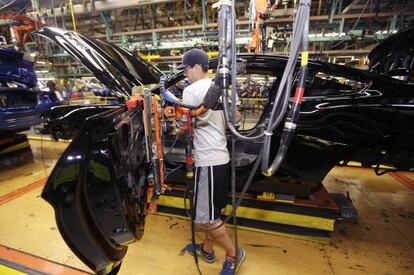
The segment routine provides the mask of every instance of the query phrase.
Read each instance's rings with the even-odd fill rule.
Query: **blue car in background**
[[[41,114],[60,103],[54,93],[41,92],[36,89],[37,83],[37,79],[34,68],[33,62],[24,59],[24,54],[13,49],[4,48],[0,48],[0,135],[27,130],[32,126],[42,122],[41,118]]]

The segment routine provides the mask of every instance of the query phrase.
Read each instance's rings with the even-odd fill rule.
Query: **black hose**
[[[300,111],[300,104],[302,99],[305,86],[307,70],[308,33],[309,23],[310,0],[300,0],[299,9],[295,21],[295,26],[290,55],[284,73],[280,82],[278,90],[272,110],[268,126],[265,133],[264,152],[261,169],[263,174],[270,176],[274,174],[279,168],[286,154],[288,148],[293,138],[296,126],[296,122]],[[269,159],[271,151],[271,143],[273,131],[277,128],[285,115],[287,109],[290,96],[293,70],[296,64],[300,46],[302,46],[303,53],[301,70],[299,76],[295,98],[299,98],[294,103],[287,116],[284,128],[282,132],[278,151],[270,166]],[[304,65],[304,59],[306,64]]]
[[[235,254],[234,270],[237,270],[238,262],[238,245],[237,222],[237,208],[235,208],[236,203],[236,196],[235,198],[236,190],[236,170],[235,172],[236,165],[235,160],[236,140],[234,135],[232,135],[232,142],[231,165],[231,174],[232,204],[232,208],[235,209],[233,217],[234,238]],[[236,59],[236,43],[231,43],[232,62],[231,65],[231,82],[232,84],[231,95],[232,106],[233,126],[237,125],[234,120],[237,111],[236,92],[237,92],[236,69],[237,62]],[[232,8],[231,15],[232,13],[231,37],[232,41],[235,41],[236,24],[235,11],[235,0],[232,0]]]
[[[181,102],[168,90],[165,87],[166,82],[169,80],[168,76],[162,76],[160,80],[159,86],[160,92],[161,97],[167,102],[175,105],[183,107],[188,109],[193,110],[200,108],[202,104],[198,105],[193,105],[185,104]]]
[[[219,49],[220,55],[219,59],[220,65],[218,68],[216,78],[220,81],[220,85],[222,96],[223,111],[226,119],[227,125],[232,134],[240,140],[253,141],[261,138],[265,135],[261,133],[255,136],[248,136],[240,134],[235,127],[234,118],[236,111],[236,88],[237,84],[236,79],[236,67],[237,63],[236,56],[236,44],[231,42],[235,41],[235,13],[234,4],[232,1],[232,6],[224,5],[220,6],[219,17],[219,22],[223,22],[219,26],[219,35],[220,39],[219,44]],[[229,79],[231,83],[231,90],[232,108],[230,110],[227,98],[227,93],[229,85]],[[228,64],[230,64],[230,69],[229,71]],[[232,20],[228,20],[229,16]]]
[[[200,269],[199,265],[198,256],[195,245],[196,245],[195,234],[195,222],[196,214],[197,196],[194,192],[194,188],[195,184],[194,178],[190,179],[191,178],[187,178],[187,182],[190,189],[190,193],[191,215],[191,242],[194,250],[193,251],[193,255],[197,270],[200,275],[202,275],[201,269]],[[186,200],[184,197],[184,201]]]

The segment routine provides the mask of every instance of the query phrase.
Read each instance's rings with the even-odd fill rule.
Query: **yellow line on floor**
[[[242,229],[248,231],[262,233],[279,236],[288,237],[302,240],[318,242],[319,243],[325,244],[329,244],[330,242],[330,238],[328,237],[315,236],[307,235],[303,235],[291,233],[287,233],[262,229],[246,226],[242,226],[238,225],[237,227],[238,229]],[[157,212],[155,215],[170,217],[181,219],[188,221],[191,220],[187,217],[185,217],[180,215],[162,212]],[[233,224],[226,224],[224,225],[228,228],[233,228]]]
[[[237,217],[249,219],[269,222],[303,227],[317,229],[322,230],[333,231],[334,225],[335,220],[326,218],[305,215],[278,211],[261,209],[239,206],[237,212]],[[183,198],[163,195],[158,199],[157,204],[164,206],[177,208],[182,209],[184,208]],[[227,206],[225,212],[228,216],[231,212],[231,206]],[[187,199],[187,205],[190,205]]]
[[[8,267],[3,265],[0,265],[0,274],[5,275],[17,275],[26,274],[28,273],[24,273],[14,269]]]
[[[9,147],[6,147],[4,150],[0,151],[0,155],[2,155],[15,151],[30,147],[30,145],[28,141],[24,141]]]
[[[392,172],[394,173],[390,173],[391,178],[392,177],[405,186],[409,189],[413,191],[414,191],[414,181],[407,177],[401,173],[397,172]]]
[[[362,166],[362,163],[358,162],[350,161],[346,163],[346,165],[343,165],[343,161],[339,162],[344,166],[339,166],[341,167],[357,167],[369,169],[375,169],[376,165],[372,165],[371,167],[366,167]],[[396,170],[396,168],[389,166],[380,164],[379,168],[381,169],[385,169]]]
[[[90,273],[82,270],[52,261],[21,251],[1,245],[0,246],[0,259],[13,263],[15,263],[25,268],[33,270],[37,272],[48,274],[61,275],[85,275]]]
[[[36,181],[30,184],[16,190],[12,192],[0,197],[0,206],[13,200],[27,193],[45,185],[47,178],[43,178],[43,179]]]
[[[34,140],[47,141],[57,141],[54,139],[49,137],[41,136],[29,136],[28,134],[27,138],[30,140]],[[68,140],[58,139],[58,142],[69,143],[73,142],[71,141],[73,140]]]

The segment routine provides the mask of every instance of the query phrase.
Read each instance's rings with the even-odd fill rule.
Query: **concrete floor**
[[[238,231],[239,243],[247,252],[246,261],[238,274],[414,274],[414,173],[387,174],[378,178],[371,170],[359,168],[339,167],[332,170],[323,182],[330,192],[349,192],[354,204],[359,212],[359,222],[355,224],[337,223],[330,244],[326,244],[242,230]],[[30,141],[34,155],[35,162],[0,172],[0,247],[5,246],[86,271],[90,271],[69,249],[62,239],[56,227],[53,210],[47,203],[40,198],[42,181],[50,172],[60,153],[67,145],[66,143],[45,141]],[[148,216],[144,238],[130,246],[119,274],[197,274],[193,259],[190,255],[179,256],[179,252],[191,239],[189,222],[181,219],[157,215]],[[211,265],[200,263],[203,274],[216,274],[220,271],[224,254],[223,250],[217,249],[219,261]],[[73,274],[59,269],[51,270],[44,267],[51,274]],[[0,264],[0,274],[18,274],[4,267]],[[0,260],[3,253],[0,248]]]

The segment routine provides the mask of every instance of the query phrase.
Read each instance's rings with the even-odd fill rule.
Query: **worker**
[[[70,82],[68,81],[70,80],[64,80],[63,82],[63,86],[62,95],[64,99],[65,100],[69,100],[69,98],[72,92],[72,86]]]
[[[234,245],[224,226],[219,226],[223,223],[220,217],[222,210],[227,205],[227,196],[230,184],[230,161],[225,133],[226,123],[223,112],[219,110],[208,110],[206,113],[196,118],[194,129],[194,140],[193,144],[195,151],[194,157],[195,169],[194,203],[193,207],[195,223],[206,229],[204,241],[198,244],[188,244],[185,250],[191,254],[195,253],[208,263],[214,263],[216,259],[213,247],[216,242],[226,250],[226,256],[221,273],[223,275],[236,273],[235,267],[239,268],[245,259],[246,253],[242,248],[238,248],[237,254]],[[212,79],[208,78],[208,55],[201,49],[194,48],[184,53],[181,64],[176,69],[182,69],[190,84],[183,92],[183,103],[191,105],[200,105],[212,83]],[[237,111],[235,119],[237,123],[241,119],[241,114]]]
[[[63,102],[64,100],[63,96],[62,95],[58,89],[57,90],[56,86],[55,82],[54,82],[50,80],[46,82],[48,83],[46,84],[49,89],[49,92],[55,94],[57,99],[58,99],[59,102]]]

